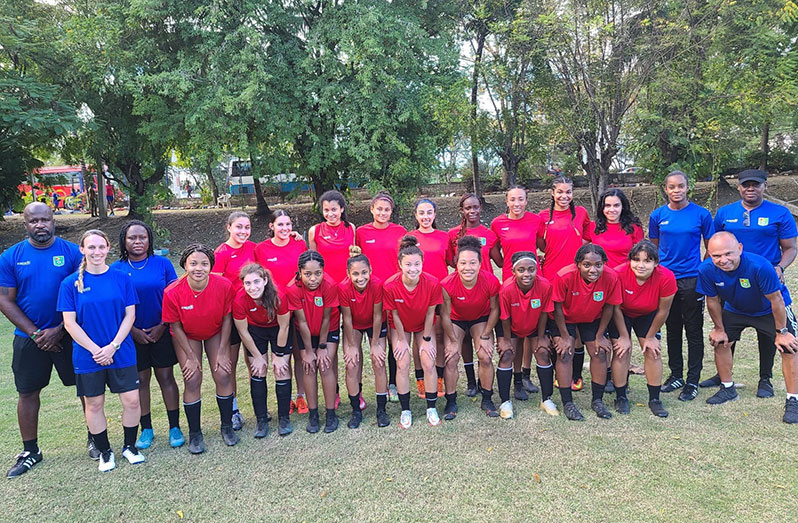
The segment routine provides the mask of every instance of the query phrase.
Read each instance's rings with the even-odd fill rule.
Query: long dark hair
[[[479,203],[479,199],[477,195],[472,193],[464,193],[459,202],[459,207],[462,217],[459,230],[456,236],[456,240],[458,241],[466,235],[467,227],[467,219],[465,214],[463,211],[465,201],[471,198],[476,198]]]
[[[277,218],[284,216],[289,217],[290,220],[290,215],[284,209],[278,209],[273,211],[270,217],[269,224],[274,224]],[[275,232],[272,227],[270,230],[270,237],[274,238]]]
[[[630,203],[622,190],[615,188],[611,188],[604,192],[599,198],[596,209],[595,233],[600,234],[606,232],[607,228],[607,222],[603,211],[604,209],[606,198],[613,196],[618,197],[622,206],[620,221],[621,228],[625,231],[627,235],[632,235],[634,231],[634,225],[642,226],[641,222],[637,216],[631,211]]]
[[[318,206],[320,214],[322,211],[323,202],[336,202],[342,208],[341,221],[345,228],[349,226],[346,213],[346,201],[342,193],[336,190],[329,190],[324,192],[319,199]],[[322,218],[323,220],[323,213]]]
[[[427,203],[432,206],[437,218],[437,207],[435,203],[431,200],[426,198],[422,198],[417,201],[414,207],[414,218],[416,221],[417,229],[421,226],[415,214],[419,205],[423,203]],[[437,229],[436,219],[434,219],[431,225],[433,229]]]
[[[269,321],[273,321],[280,306],[280,301],[277,289],[274,283],[270,272],[258,263],[249,263],[241,268],[239,277],[242,282],[246,276],[253,273],[257,274],[266,281],[262,294],[259,300],[255,300],[261,304],[266,310]]]
[[[133,226],[140,226],[144,228],[148,236],[148,242],[147,257],[154,256],[154,248],[153,243],[154,235],[151,227],[144,222],[139,220],[130,220],[124,224],[120,230],[119,237],[120,260],[127,261],[129,257],[129,254],[126,248],[126,235],[129,229]]]

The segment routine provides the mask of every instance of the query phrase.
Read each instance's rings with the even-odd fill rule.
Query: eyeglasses
[[[745,211],[744,209],[744,214],[743,225],[746,227],[750,227],[751,219],[750,215],[750,211],[746,209]]]

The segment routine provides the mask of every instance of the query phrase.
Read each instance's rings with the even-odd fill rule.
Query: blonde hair
[[[83,293],[84,289],[83,277],[87,266],[86,256],[85,253],[79,267],[77,280],[75,282],[75,286],[79,293]],[[106,243],[110,248],[110,242],[108,236],[103,231],[96,229],[86,230],[82,236],[79,243],[80,247],[83,247],[85,241],[88,237],[93,235],[102,237],[106,242]]]

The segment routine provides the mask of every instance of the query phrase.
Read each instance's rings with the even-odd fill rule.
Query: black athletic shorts
[[[365,329],[358,329],[361,334],[367,335],[369,339],[373,339],[373,326]],[[381,326],[379,334],[379,338],[387,338],[387,322],[383,322]]]
[[[137,365],[138,371],[143,371],[152,368],[168,368],[173,366],[178,363],[172,337],[167,327],[158,341],[154,343],[140,344],[134,342],[136,349]]]
[[[280,357],[291,354],[292,350],[290,331],[285,347],[279,347],[277,341],[279,330],[279,326],[267,327],[261,327],[250,324],[248,327],[248,331],[254,342],[260,354],[266,354],[270,346],[272,353],[276,356]],[[249,355],[248,350],[245,354]]]
[[[749,327],[754,328],[759,336],[763,336],[771,340],[775,341],[776,331],[775,322],[772,313],[762,316],[750,316],[737,314],[723,309],[722,316],[725,331],[730,342],[734,342],[739,341],[741,334],[744,329]],[[789,332],[795,336],[797,328],[795,316],[790,306],[786,306],[787,319],[786,326]]]
[[[631,335],[632,331],[638,338],[643,338],[647,335],[657,311],[655,310],[648,314],[634,318],[631,318],[624,315],[624,320],[627,331]],[[615,339],[619,338],[619,333],[613,319],[608,326],[609,337]],[[661,339],[661,333],[657,332],[655,336],[657,339]]]
[[[480,323],[486,323],[488,319],[488,316],[483,316],[474,320],[457,320],[451,319],[452,323],[462,329],[466,334],[470,334],[472,327]]]
[[[99,396],[105,393],[106,385],[112,393],[121,393],[139,389],[139,380],[136,365],[129,365],[131,366],[120,368],[109,368],[89,373],[80,374],[76,374],[77,395],[90,397]]]
[[[45,388],[49,383],[53,367],[55,367],[61,381],[65,386],[72,386],[76,384],[74,369],[72,362],[73,341],[65,329],[60,344],[62,348],[59,352],[50,352],[41,350],[31,338],[15,335],[12,345],[13,349],[12,366],[16,388],[19,393],[30,393]]]
[[[592,342],[596,340],[600,319],[597,319],[592,322],[582,323],[567,323],[566,326],[570,336],[575,337],[578,329],[582,342]],[[554,320],[549,318],[547,322],[547,331],[552,337],[556,337],[560,336],[560,332]]]
[[[330,331],[327,336],[327,343],[333,343],[338,344],[340,337],[340,333],[339,329],[334,331]],[[297,341],[298,347],[301,351],[305,349],[304,342],[297,328]],[[311,336],[311,342],[314,348],[319,345],[319,336]]]
[[[534,331],[530,334],[528,336],[522,337],[518,335],[514,332],[511,332],[511,339],[521,339],[532,338],[537,336],[537,331],[538,330]]]
[[[237,329],[234,324],[231,327],[231,332],[229,338],[229,342],[230,346],[236,345],[241,343],[241,339]]]

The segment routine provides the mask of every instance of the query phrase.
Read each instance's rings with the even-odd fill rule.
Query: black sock
[[[428,410],[430,408],[436,408],[437,394],[437,392],[426,392],[425,394],[427,406]]]
[[[571,386],[569,385],[565,387],[558,387],[563,404],[569,403],[573,402]]]
[[[392,346],[389,346],[388,355],[389,384],[396,386],[396,379],[397,369],[396,360],[394,355]]]
[[[224,426],[228,426],[232,425],[233,405],[233,395],[226,396],[222,396],[216,395],[217,404],[219,409],[221,425]]]
[[[189,428],[190,433],[201,433],[201,400],[197,400],[196,402],[189,404],[184,403],[184,409]]]
[[[661,399],[660,398],[661,385],[647,385],[648,389],[649,397],[649,401],[657,400]]]
[[[340,393],[340,387],[338,383],[336,383],[336,394],[339,395]]]
[[[516,388],[522,386],[522,373],[520,372],[514,372],[513,375],[513,382]]]
[[[415,376],[416,380],[419,380],[424,378],[424,373],[423,369],[415,369]]]
[[[288,418],[289,416],[292,391],[292,384],[290,379],[284,379],[282,380],[276,380],[275,385],[275,390],[278,406],[278,418]]]
[[[490,401],[493,393],[492,389],[489,389],[481,388],[481,393],[483,401]]]
[[[510,400],[510,387],[512,375],[512,368],[497,368],[497,379],[499,394],[502,403]]]
[[[355,395],[349,395],[349,398],[350,404],[352,408],[353,413],[358,412],[360,412],[360,398],[359,394]]]
[[[436,365],[436,370],[438,379],[439,378],[443,378],[444,376],[445,367]]]
[[[110,450],[110,444],[108,438],[107,429],[97,434],[91,434],[95,444],[96,448],[101,452]],[[134,437],[134,443],[135,441],[135,435]]]
[[[250,378],[250,389],[254,412],[257,419],[261,419],[266,418],[267,412],[267,408],[266,404],[267,398],[267,383],[265,378],[259,378],[254,376]]]
[[[387,393],[377,393],[376,396],[377,411],[384,411],[386,410],[387,400]]]
[[[359,388],[358,395],[362,395],[362,389],[363,391],[362,382],[359,383]]]
[[[474,362],[467,362],[469,363],[464,363],[464,367],[465,373],[467,377],[467,386],[472,389],[476,384],[476,379],[474,367]]]
[[[599,384],[595,382],[591,382],[592,396],[592,401],[598,400],[602,400],[605,386],[605,384]]]
[[[628,399],[627,397],[627,393],[628,383],[627,385],[621,386],[616,386],[616,396],[617,398],[621,398]]]
[[[166,410],[170,429],[177,427],[179,427],[179,409],[172,410]]]
[[[612,372],[611,368],[608,368],[607,371],[607,381],[604,383],[608,383],[612,381]]]
[[[553,394],[554,366],[550,364],[546,367],[536,366],[536,372],[540,383],[541,393],[541,400],[544,401],[551,398]]]
[[[575,349],[573,358],[572,373],[572,381],[575,382],[582,378],[582,371],[584,363],[585,354],[584,347],[580,347]]]
[[[124,436],[124,444],[123,442],[124,447],[134,447],[135,445],[137,435],[138,431],[138,426],[126,427],[128,426],[123,426]]]
[[[333,407],[332,409],[326,409],[325,412],[326,419],[330,419],[338,417],[337,416],[336,411]]]
[[[447,393],[445,394],[446,402],[447,406],[456,403],[457,393],[455,392],[453,393]]]
[[[147,429],[152,429],[151,414],[149,413],[145,415],[141,415],[140,420],[140,425],[142,429],[142,430]]]
[[[318,419],[318,408],[309,408],[309,419]]]
[[[30,440],[23,441],[23,450],[35,454],[39,452],[38,441],[39,439],[35,438]]]
[[[532,378],[531,377],[531,368],[523,368],[522,366],[522,377],[528,379]]]
[[[410,410],[410,394],[409,392],[407,393],[398,393],[399,400],[400,402],[401,408],[403,411],[408,410]]]

